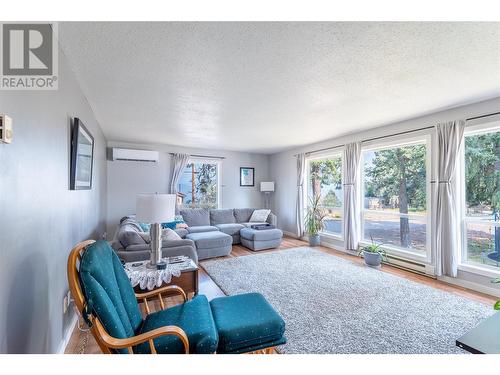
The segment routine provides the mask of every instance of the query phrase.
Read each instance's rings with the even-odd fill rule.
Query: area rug
[[[306,247],[276,252],[244,256],[229,259],[204,261],[200,264],[227,295],[249,292],[261,292],[285,319],[287,343],[277,349],[281,353],[424,353],[448,354],[465,352],[455,346],[455,340],[494,312],[492,307],[469,299],[400,277]]]

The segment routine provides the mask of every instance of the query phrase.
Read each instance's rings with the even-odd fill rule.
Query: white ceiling
[[[338,23],[164,23],[60,23],[59,34],[61,45],[89,100],[108,140],[142,143],[162,143],[183,146],[270,153],[389,123],[457,105],[500,96],[500,23],[374,23],[358,22]]]

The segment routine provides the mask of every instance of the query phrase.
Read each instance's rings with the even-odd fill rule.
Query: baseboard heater
[[[431,278],[436,279],[433,268],[424,264],[414,261],[402,258],[392,255],[387,254],[387,258],[390,260],[382,262],[385,264],[399,269],[400,269],[421,275]]]

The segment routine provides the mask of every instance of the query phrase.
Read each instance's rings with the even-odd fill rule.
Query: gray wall
[[[165,193],[169,192],[171,176],[171,157],[170,152],[178,152],[199,155],[226,157],[221,163],[221,208],[231,208],[262,207],[264,203],[264,196],[259,190],[260,182],[269,180],[269,155],[247,153],[187,148],[170,145],[145,145],[114,142],[109,141],[108,147],[117,147],[160,151],[160,159],[158,163],[147,163],[124,161],[108,161],[108,208],[107,223],[108,239],[112,238],[120,218],[124,216],[135,212],[136,193],[155,192]],[[255,167],[255,187],[239,187],[239,167]]]
[[[63,299],[68,289],[66,271],[67,257],[71,249],[77,242],[90,238],[99,238],[104,231],[106,212],[106,175],[105,140],[99,126],[62,53],[60,53],[59,68],[59,91],[0,91],[0,111],[13,118],[14,139],[11,145],[0,144],[0,353],[52,353],[59,350],[74,317],[73,307],[68,314],[63,315]],[[69,191],[70,129],[71,117],[80,117],[95,139],[94,182],[91,191]]]

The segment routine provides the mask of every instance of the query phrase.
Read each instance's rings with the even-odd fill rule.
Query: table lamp
[[[161,236],[162,232],[161,223],[173,221],[175,217],[175,212],[176,194],[156,194],[138,194],[136,202],[136,217],[137,221],[150,224],[150,238],[151,254],[150,261],[147,265],[148,268],[153,268],[160,269],[165,268],[165,264],[162,260],[162,240]]]
[[[268,209],[269,207],[269,197],[271,192],[274,192],[275,188],[274,187],[274,182],[261,182],[260,185],[260,191],[265,193],[265,208]]]

